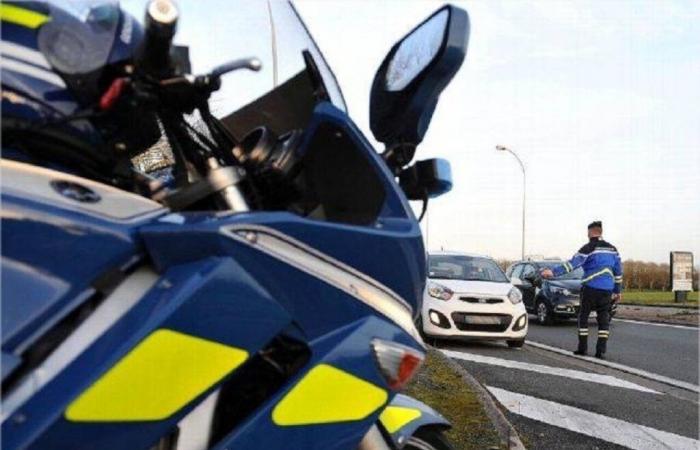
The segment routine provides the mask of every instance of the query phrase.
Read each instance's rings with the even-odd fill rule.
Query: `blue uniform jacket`
[[[622,266],[620,258],[616,248],[611,244],[599,238],[591,238],[589,242],[580,249],[571,259],[552,269],[555,277],[560,276],[574,270],[579,267],[583,267],[584,273],[582,280],[582,284],[589,287],[619,293],[621,289],[622,277]]]

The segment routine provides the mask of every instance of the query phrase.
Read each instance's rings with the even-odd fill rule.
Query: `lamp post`
[[[518,162],[522,171],[523,177],[523,183],[522,216],[522,228],[521,251],[521,257],[523,261],[525,258],[525,222],[526,200],[526,175],[525,168],[522,162],[516,153],[510,149],[504,146],[498,145],[495,147],[497,151],[504,151],[508,152],[514,156]]]

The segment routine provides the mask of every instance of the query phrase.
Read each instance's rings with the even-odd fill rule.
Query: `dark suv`
[[[583,275],[583,270],[579,268],[565,275],[551,279],[543,279],[538,275],[543,268],[550,268],[562,263],[558,261],[521,261],[513,264],[507,269],[506,274],[514,285],[522,292],[524,305],[527,311],[536,315],[538,323],[545,325],[550,324],[557,320],[564,320],[577,318],[580,306],[580,299],[581,279]],[[613,302],[610,309],[611,318],[615,315],[617,308],[617,303]]]

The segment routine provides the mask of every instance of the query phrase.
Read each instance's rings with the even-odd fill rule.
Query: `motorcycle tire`
[[[405,450],[454,450],[454,447],[450,444],[448,439],[440,429],[432,428],[421,428],[408,439],[405,446],[402,448]]]

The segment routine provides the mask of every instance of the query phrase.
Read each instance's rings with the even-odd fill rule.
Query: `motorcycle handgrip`
[[[179,12],[173,1],[169,0],[151,0],[147,8],[144,23],[144,36],[136,63],[137,69],[151,76],[157,77],[168,76],[172,66],[170,54],[174,35],[176,31]]]

